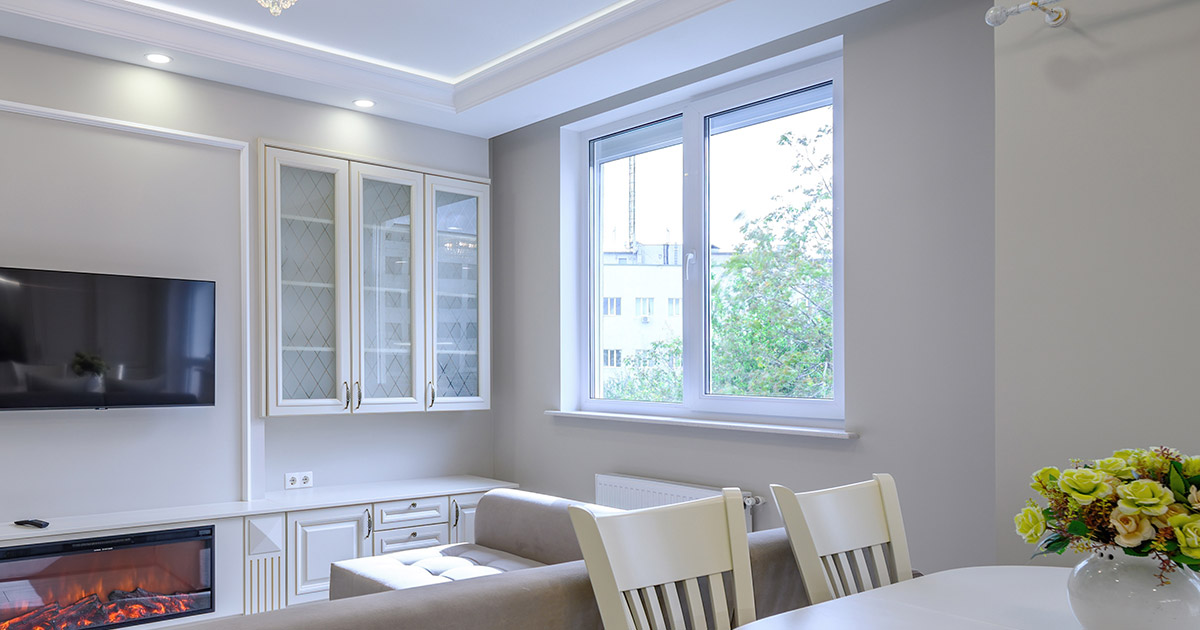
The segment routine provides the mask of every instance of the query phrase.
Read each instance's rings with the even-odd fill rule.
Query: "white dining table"
[[[1069,607],[1066,583],[1071,569],[1039,566],[989,566],[955,569],[934,573],[884,587],[767,617],[739,627],[739,630],[810,630],[815,629],[894,630],[1081,630]]]

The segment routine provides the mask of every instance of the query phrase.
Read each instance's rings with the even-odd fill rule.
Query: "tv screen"
[[[0,409],[48,409],[184,406],[210,406],[214,404],[215,372],[215,282],[24,269],[0,267]]]

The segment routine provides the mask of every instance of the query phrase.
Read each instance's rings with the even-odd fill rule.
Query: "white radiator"
[[[595,502],[600,505],[625,509],[635,509],[665,505],[721,495],[721,488],[708,486],[609,473],[596,473],[595,478]],[[747,531],[753,531],[752,507],[764,503],[764,499],[749,492],[743,492]]]

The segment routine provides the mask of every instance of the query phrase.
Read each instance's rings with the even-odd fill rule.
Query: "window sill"
[[[831,428],[797,426],[781,424],[716,420],[603,412],[546,410],[546,415],[569,418],[594,419],[633,423],[700,428],[786,435],[832,439],[855,439],[859,437],[857,433]]]

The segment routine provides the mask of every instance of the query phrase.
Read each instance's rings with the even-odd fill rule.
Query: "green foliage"
[[[807,201],[800,207],[786,205],[741,226],[743,241],[721,268],[714,269],[711,302],[711,389],[716,394],[805,398],[830,398],[833,394],[832,154],[818,150],[818,141],[832,132],[827,126],[810,139],[786,133],[779,140],[780,144],[795,147],[797,158],[793,169],[803,181],[817,182],[801,189]]]
[[[683,398],[682,369],[682,339],[677,337],[668,341],[655,341],[649,349],[636,351],[632,356],[624,360],[616,375],[607,379],[603,385],[603,397],[607,399],[649,402],[681,402]]]

